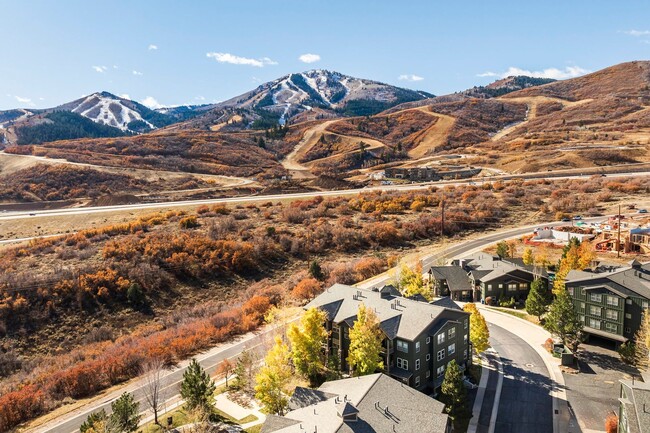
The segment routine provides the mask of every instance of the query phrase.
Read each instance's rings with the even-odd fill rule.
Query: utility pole
[[[440,233],[441,237],[444,237],[445,217],[445,205],[444,198],[441,202],[441,229]]]
[[[621,258],[620,257],[620,250],[621,246],[620,242],[621,238],[621,207],[619,203],[618,208],[618,230],[617,249],[617,257]]]

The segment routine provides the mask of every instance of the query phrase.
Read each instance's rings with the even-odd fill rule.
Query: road
[[[150,415],[143,392],[143,384],[139,381],[111,393],[101,400],[82,409],[77,410],[62,416],[42,426],[33,429],[34,432],[43,433],[73,433],[78,431],[79,427],[86,419],[90,413],[104,409],[109,414],[111,403],[125,391],[130,392],[139,403],[143,414]],[[221,345],[195,358],[212,377],[218,364],[225,359],[234,359],[244,350],[259,350],[262,354],[277,331],[278,327],[269,327],[263,331],[246,335],[232,343]],[[165,386],[162,394],[165,398],[168,406],[180,399],[178,395],[183,374],[190,362],[186,361],[167,373],[163,380]]]
[[[353,195],[376,191],[409,191],[426,190],[432,186],[437,187],[451,185],[455,186],[481,182],[475,178],[462,181],[445,181],[415,184],[397,185],[384,185],[375,187],[330,191],[324,191],[239,197],[197,200],[191,200],[155,203],[147,203],[124,205],[58,209],[52,210],[6,212],[0,216],[0,221],[9,220],[25,219],[38,217],[76,215],[134,210],[170,208],[219,204],[238,204],[263,201],[307,199],[317,196],[323,197]],[[511,179],[519,177],[527,179],[538,179],[550,177],[548,173],[541,173],[517,176],[513,175],[503,176],[494,176],[484,180],[493,181],[501,179]],[[608,174],[608,177],[613,178],[644,176],[650,175],[650,171],[633,172],[614,174]],[[556,179],[569,179],[590,178],[591,174],[584,175],[552,176]]]

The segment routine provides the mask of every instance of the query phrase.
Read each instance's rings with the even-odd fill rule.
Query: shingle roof
[[[439,319],[440,315],[446,311],[453,311],[458,317],[469,314],[464,312],[445,308],[440,306],[396,296],[383,296],[378,292],[339,284],[335,284],[306,305],[305,308],[316,307],[326,312],[328,319],[336,323],[346,322],[349,326],[355,322],[359,306],[362,302],[368,308],[374,309],[381,323],[382,329],[388,338],[392,339],[396,337],[412,341],[425,330]]]
[[[278,422],[277,417],[268,417],[262,429],[262,433],[311,433],[317,430],[320,433],[379,433],[396,431],[401,432],[436,433],[445,431],[449,417],[443,413],[444,404],[386,375],[380,373],[371,375],[328,382],[324,383],[318,390],[337,396],[327,400],[287,413],[285,425]],[[357,411],[357,421],[343,420],[342,414],[352,415]]]
[[[432,302],[432,304],[446,308],[451,309],[462,310],[462,308],[455,302],[449,297],[442,297]]]
[[[301,387],[296,387],[296,388],[288,404],[290,410],[294,410],[314,404],[318,402],[327,400],[336,396],[319,390],[309,388]]]
[[[575,286],[584,284],[592,287],[600,285],[613,289],[613,291],[619,291],[626,289],[645,298],[650,299],[650,261],[636,268],[627,267],[611,272],[597,273],[593,273],[578,271],[572,271],[567,275],[566,282],[567,285]]]
[[[650,384],[638,381],[619,380],[626,389],[627,398],[620,397],[619,400],[625,409],[628,422],[628,433],[643,433],[647,432],[650,425],[650,412],[645,409],[650,406]]]
[[[450,291],[472,291],[472,286],[467,273],[461,266],[434,266],[430,268],[431,277],[437,280],[446,280]]]

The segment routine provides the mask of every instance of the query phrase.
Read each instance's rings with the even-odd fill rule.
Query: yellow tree
[[[650,363],[650,317],[649,310],[645,309],[642,315],[641,324],[635,335],[635,363],[638,367],[647,368]]]
[[[349,332],[350,342],[348,353],[347,361],[356,376],[361,376],[374,373],[376,371],[383,368],[383,363],[380,354],[384,337],[383,331],[381,330],[379,321],[374,311],[369,309],[362,302],[359,306],[357,315],[357,319]]]
[[[306,311],[300,320],[300,325],[292,324],[289,329],[287,334],[291,345],[291,354],[294,365],[298,373],[302,374],[309,380],[312,385],[316,384],[319,378],[325,370],[325,362],[324,349],[327,342],[328,333],[324,326],[326,319],[326,314],[322,311],[313,307]]]
[[[410,269],[404,262],[401,263],[397,280],[397,284],[398,288],[403,295],[407,297],[419,294],[428,300],[432,300],[433,296],[431,288],[424,283],[421,261],[418,261],[415,270]]]
[[[535,262],[532,249],[528,247],[524,251],[522,257],[523,263],[526,265],[531,265]]]
[[[290,363],[290,354],[288,346],[283,342],[281,336],[276,336],[275,340],[275,344],[267,354],[265,358],[265,363],[256,377],[255,396],[269,413],[283,415],[288,405],[288,385],[292,375],[292,369]]]
[[[537,266],[545,268],[549,265],[548,252],[546,245],[542,245],[538,250],[537,253],[534,258],[534,264]]]
[[[587,240],[583,240],[578,248],[578,269],[584,269],[590,266],[592,261],[596,258],[595,250],[591,242]]]
[[[473,303],[467,303],[463,308],[465,311],[470,313],[470,340],[476,353],[481,353],[490,347],[489,342],[489,330],[486,322],[484,318]]]

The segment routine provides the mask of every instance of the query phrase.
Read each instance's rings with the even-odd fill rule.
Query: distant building
[[[385,177],[395,179],[404,179],[414,181],[434,181],[446,179],[448,180],[468,178],[477,175],[481,172],[481,168],[463,167],[446,167],[444,170],[439,167],[414,167],[410,168],[396,167],[385,168]]]
[[[619,400],[619,420],[618,433],[645,433],[650,432],[650,384],[646,382],[630,380],[620,380],[621,386],[621,390]]]
[[[433,266],[428,270],[429,280],[433,290],[434,296],[439,297],[443,297],[450,296],[453,300],[464,301],[474,301],[474,290],[467,271],[461,267],[456,265],[450,266]]]
[[[537,278],[543,279],[544,287],[548,287],[548,276],[545,269],[523,264],[521,259],[506,258],[502,259],[498,256],[482,252],[480,252],[458,260],[454,260],[451,264],[461,267],[468,275],[470,284],[474,291],[473,297],[474,301],[485,301],[489,296],[497,301],[513,298],[517,301],[523,302],[527,298],[531,283]]]
[[[326,382],[318,389],[313,389],[298,387],[289,402],[289,412],[284,416],[267,416],[260,433],[369,433],[378,432],[449,433],[450,427],[449,416],[443,413],[444,404],[424,394],[407,387],[403,383],[380,373],[365,376]]]
[[[575,308],[584,324],[584,332],[611,340],[619,344],[633,339],[640,326],[642,313],[650,304],[650,263],[642,264],[634,259],[628,267],[621,268],[613,271],[596,273],[580,271],[572,271],[567,275],[565,286],[572,299]]]
[[[434,390],[441,385],[447,365],[453,358],[463,370],[471,361],[471,344],[469,338],[469,314],[461,310],[405,298],[390,285],[378,290],[366,290],[340,284],[336,284],[311,301],[305,308],[316,307],[328,314],[326,326],[330,334],[328,344],[329,356],[336,356],[342,372],[349,372],[349,366],[347,362],[349,343],[349,331],[356,320],[359,305],[363,303],[366,307],[374,310],[380,320],[381,328],[385,336],[382,355],[385,373],[418,390]],[[451,306],[448,299],[444,304]]]

